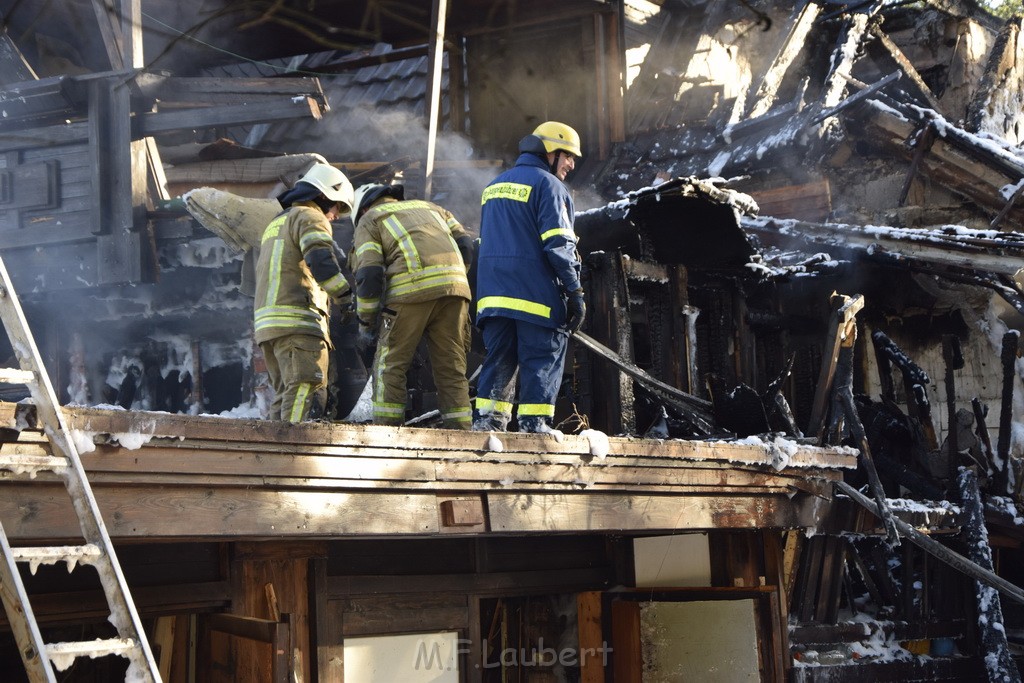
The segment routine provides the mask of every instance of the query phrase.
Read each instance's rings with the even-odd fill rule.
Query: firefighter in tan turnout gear
[[[331,301],[345,308],[351,305],[351,288],[342,273],[333,236],[331,221],[350,212],[353,204],[353,187],[341,171],[327,164],[319,163],[311,167],[293,187],[278,198],[284,210],[269,223],[262,236],[257,266],[254,323],[255,339],[264,354],[270,382],[275,394],[268,418],[299,422],[310,416],[317,417],[326,406],[328,355],[331,345],[328,327]]]
[[[356,226],[351,261],[356,283],[356,310],[360,326],[360,345],[369,346],[375,338],[378,343],[372,370],[374,423],[400,425],[405,419],[406,376],[420,339],[425,336],[444,427],[458,429],[470,429],[471,415],[466,370],[471,331],[469,308],[471,293],[466,274],[472,251],[472,239],[450,212],[428,201],[404,200],[403,186],[363,185],[355,191],[353,219]]]

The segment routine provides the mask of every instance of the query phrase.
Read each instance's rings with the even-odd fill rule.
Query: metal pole
[[[428,69],[429,73],[427,145],[426,159],[424,165],[424,200],[430,200],[432,192],[432,177],[436,147],[436,138],[440,115],[440,96],[443,67],[444,41],[447,6],[447,0],[433,0],[432,21],[432,32],[429,50]],[[453,103],[453,108],[457,105]]]

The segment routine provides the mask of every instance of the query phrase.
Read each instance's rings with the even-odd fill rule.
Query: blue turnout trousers
[[[477,419],[473,428],[505,430],[512,414],[517,369],[519,377],[518,408],[518,422],[520,430],[534,432],[550,422],[554,414],[555,402],[563,373],[568,337],[565,329],[547,327],[512,318],[500,317],[489,317],[481,321],[482,334],[486,353],[479,375],[476,402]]]

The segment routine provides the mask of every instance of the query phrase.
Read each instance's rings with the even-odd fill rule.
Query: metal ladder
[[[20,363],[20,371],[0,367],[0,382],[26,385],[29,389],[42,427],[51,447],[51,456],[0,455],[0,470],[9,470],[12,476],[34,479],[38,471],[52,471],[62,478],[80,523],[84,541],[83,545],[25,548],[12,548],[0,523],[0,596],[31,683],[56,683],[55,672],[69,668],[76,657],[96,657],[116,654],[130,660],[126,680],[160,683],[159,671],[74,443],[4,263],[0,257],[0,318]],[[116,628],[119,637],[80,642],[44,643],[17,566],[17,562],[28,563],[33,573],[39,564],[52,564],[60,561],[67,562],[69,573],[77,564],[89,564],[96,568],[111,612],[110,621]]]

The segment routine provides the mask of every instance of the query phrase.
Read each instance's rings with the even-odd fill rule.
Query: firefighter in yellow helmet
[[[471,338],[470,293],[467,274],[472,252],[472,239],[449,210],[423,200],[404,200],[404,187],[369,184],[356,189],[353,214],[355,230],[351,261],[356,285],[356,310],[360,327],[360,345],[365,348],[378,339],[372,370],[374,423],[397,425],[404,423],[407,388],[406,376],[421,338],[426,339],[443,425],[452,429],[470,429],[472,417],[466,376],[467,356]]]
[[[477,325],[481,329],[486,353],[479,375],[476,403],[477,414],[473,430],[505,430],[516,406],[519,431],[540,433],[551,432],[555,403],[562,376],[569,336],[580,329],[586,314],[574,228],[574,203],[563,182],[581,155],[579,134],[567,124],[548,120],[520,141],[520,155],[514,167],[500,175],[483,190],[480,243],[477,270]],[[517,374],[519,385],[518,396],[514,393]]]
[[[270,382],[275,394],[268,418],[296,422],[321,415],[326,403],[328,353],[331,346],[328,324],[331,301],[345,308],[351,307],[351,288],[341,269],[340,252],[333,240],[332,221],[351,212],[353,201],[353,187],[341,171],[328,164],[316,163],[292,187],[278,198],[284,210],[269,223],[262,236],[256,274],[254,335],[265,357]]]

